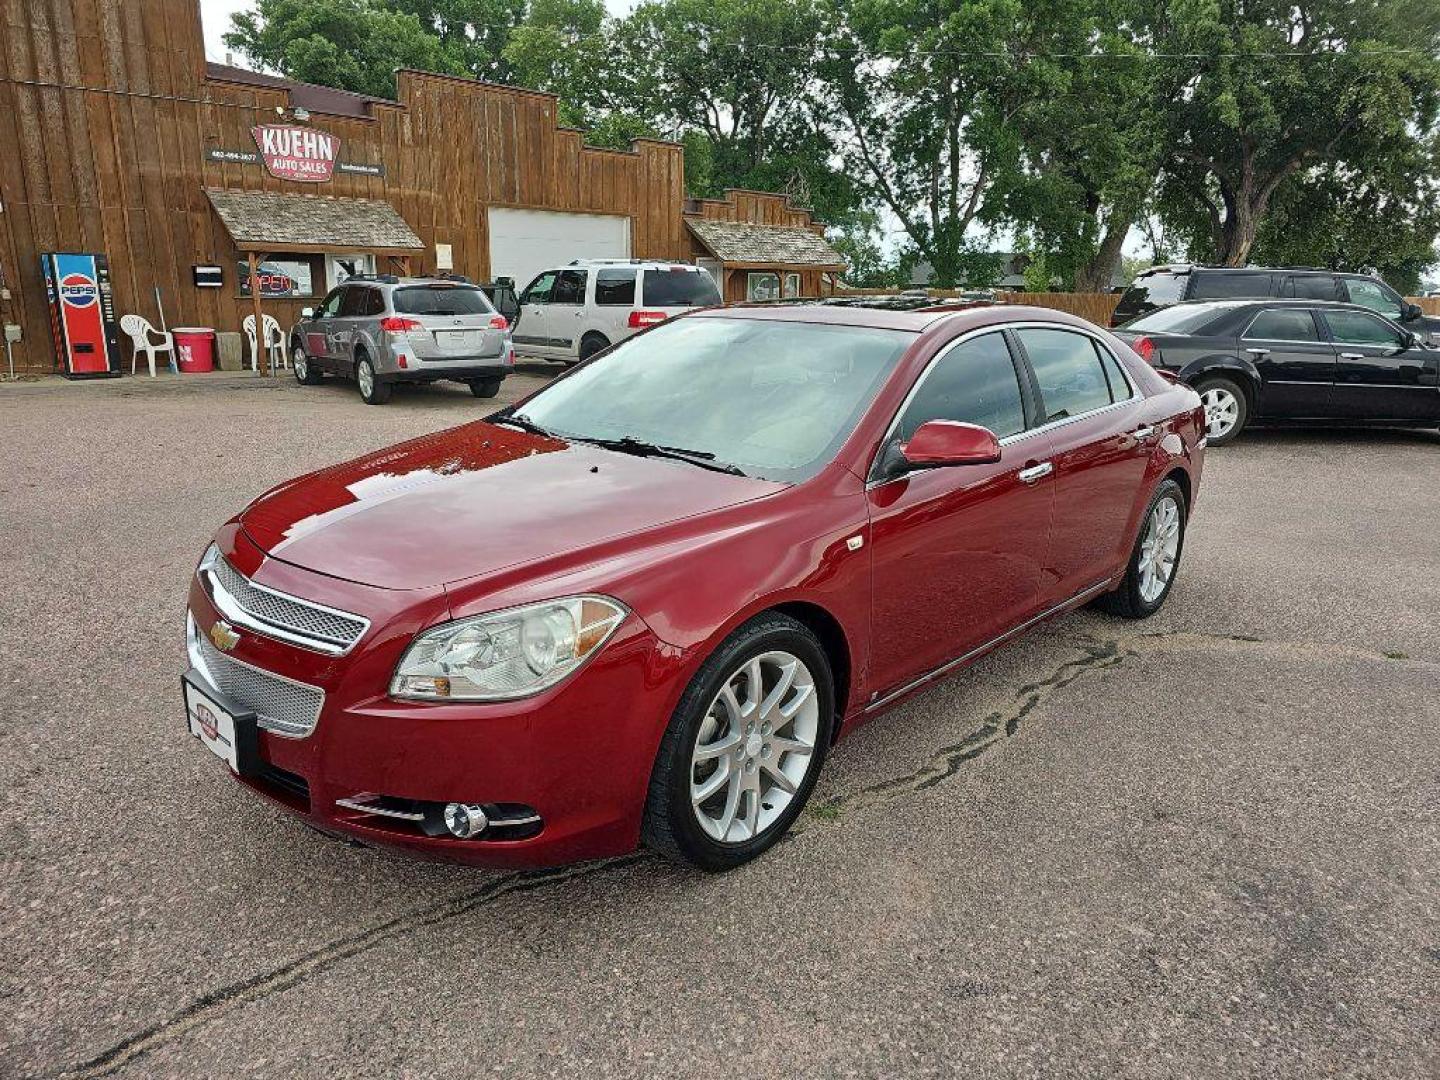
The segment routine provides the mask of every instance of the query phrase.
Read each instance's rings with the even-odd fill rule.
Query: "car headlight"
[[[419,635],[401,659],[389,688],[392,697],[441,701],[507,700],[528,696],[556,684],[584,664],[606,641],[627,615],[627,609],[613,600],[596,596],[577,596],[539,603],[446,623]]]

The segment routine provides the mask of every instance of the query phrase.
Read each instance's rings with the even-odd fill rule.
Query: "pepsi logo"
[[[62,300],[72,307],[83,308],[96,303],[98,296],[98,287],[93,279],[81,273],[72,273],[67,275],[60,281],[59,292]]]

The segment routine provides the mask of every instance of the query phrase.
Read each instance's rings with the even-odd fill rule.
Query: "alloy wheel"
[[[1168,495],[1156,503],[1150,512],[1139,556],[1139,591],[1146,604],[1153,604],[1164,592],[1173,576],[1179,549],[1181,525],[1181,512],[1177,499]]]
[[[375,381],[373,369],[367,360],[362,360],[357,366],[357,379],[360,392],[364,398],[368,399],[374,394]]]
[[[803,783],[815,759],[820,710],[813,674],[800,658],[786,651],[770,651],[750,659],[730,675],[710,704],[699,727],[690,762],[690,799],[697,821],[708,836],[721,843],[743,843],[763,834],[783,813]]]
[[[303,382],[308,376],[308,360],[303,350],[297,346],[292,351],[292,364],[295,376],[297,380]]]
[[[1234,429],[1240,417],[1240,404],[1234,393],[1222,387],[1210,387],[1200,397],[1205,410],[1206,429],[1208,437],[1218,439],[1225,437]]]

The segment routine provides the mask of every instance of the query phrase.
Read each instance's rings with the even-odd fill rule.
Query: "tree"
[[[1175,0],[1159,50],[1190,66],[1191,78],[1168,112],[1167,202],[1184,217],[1198,207],[1200,237],[1216,262],[1234,266],[1247,262],[1276,193],[1286,182],[1309,169],[1342,167],[1358,178],[1410,154],[1417,133],[1432,129],[1440,96],[1440,5],[1408,0],[1217,0]]]
[[[534,0],[523,22],[512,31],[502,55],[520,85],[557,94],[561,103],[561,121],[569,125],[590,128],[614,112],[626,118],[609,122],[604,132],[590,135],[593,145],[612,145],[624,128],[637,134],[655,134],[648,120],[624,112],[635,97],[632,74],[613,62],[615,24],[601,0]]]

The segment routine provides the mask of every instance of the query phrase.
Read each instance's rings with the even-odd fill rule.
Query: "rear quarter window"
[[[1212,305],[1195,305],[1181,304],[1146,314],[1126,324],[1123,328],[1128,331],[1141,331],[1158,333],[1197,334],[1203,333],[1223,312]]]
[[[708,272],[689,269],[662,270],[658,269],[646,269],[643,274],[642,303],[647,307],[681,307],[718,305],[721,301],[713,279]]]
[[[1242,272],[1212,272],[1196,271],[1190,294],[1190,299],[1245,298],[1265,298],[1271,295],[1272,275],[1268,273]]]

